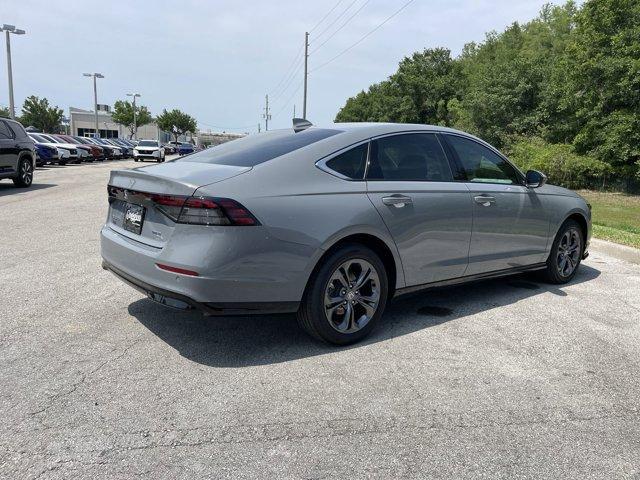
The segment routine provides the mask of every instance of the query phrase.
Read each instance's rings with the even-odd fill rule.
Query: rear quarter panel
[[[195,194],[233,198],[250,210],[273,237],[279,239],[273,267],[282,269],[284,264],[297,269],[299,277],[299,291],[301,295],[311,272],[325,251],[341,239],[353,234],[370,234],[385,242],[394,256],[397,273],[397,288],[404,287],[404,275],[395,244],[381,218],[367,196],[365,182],[344,180],[322,171],[314,165],[317,160],[339,149],[344,143],[333,146],[311,146],[278,159],[257,165],[249,172],[221,182],[199,188]]]

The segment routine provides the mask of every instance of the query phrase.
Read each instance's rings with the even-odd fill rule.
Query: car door
[[[469,255],[468,275],[536,264],[544,261],[549,232],[549,214],[535,191],[524,186],[522,175],[503,157],[493,150],[471,138],[459,135],[447,134],[443,135],[457,164],[465,172],[467,180],[465,184],[470,191],[473,202],[473,230]]]
[[[17,167],[19,147],[13,133],[6,121],[0,120],[0,174],[12,173],[17,171]]]
[[[402,260],[407,286],[418,285],[462,276],[467,266],[472,226],[472,205],[469,193],[464,184],[454,181],[450,165],[438,137],[433,133],[403,133],[372,139],[367,174],[367,195],[381,216],[394,239]]]

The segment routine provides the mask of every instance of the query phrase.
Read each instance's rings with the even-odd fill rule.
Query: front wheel
[[[560,228],[554,240],[551,251],[546,263],[545,277],[550,283],[559,284],[563,284],[569,282],[576,274],[579,266],[581,262],[584,249],[584,240],[582,230],[579,224],[573,220],[567,220]]]
[[[31,160],[27,158],[24,158],[20,160],[18,167],[18,176],[12,180],[16,187],[27,187],[31,186],[33,179],[33,165]]]
[[[356,342],[367,336],[379,322],[386,305],[388,290],[388,278],[384,265],[378,255],[369,248],[355,244],[342,247],[325,259],[309,281],[298,314],[298,322],[305,331],[314,337],[329,343],[344,345]]]

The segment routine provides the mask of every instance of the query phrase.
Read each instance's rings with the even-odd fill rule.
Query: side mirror
[[[526,173],[526,177],[525,184],[527,188],[537,188],[543,186],[547,181],[547,177],[542,173],[538,171],[534,170],[528,170]]]

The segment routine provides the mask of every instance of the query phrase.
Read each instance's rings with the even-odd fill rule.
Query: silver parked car
[[[437,126],[390,124],[335,124],[322,129],[299,121],[292,130],[277,130],[249,136],[163,164],[112,172],[108,187],[109,213],[101,234],[102,265],[159,303],[178,308],[197,308],[210,315],[296,312],[301,326],[314,337],[341,345],[362,339],[379,323],[388,300],[396,295],[420,289],[531,270],[542,270],[551,283],[565,283],[572,279],[587,250],[591,232],[590,206],[580,196],[566,189],[546,184],[546,176],[533,170],[523,175],[506,157],[485,142],[462,132]]]

